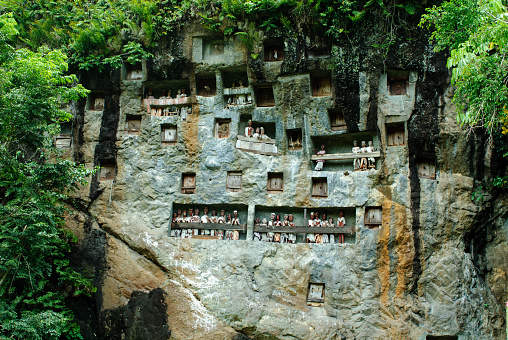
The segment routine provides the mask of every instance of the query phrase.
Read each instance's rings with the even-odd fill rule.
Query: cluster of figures
[[[321,219],[319,219],[319,212],[310,212],[310,218],[308,221],[308,227],[326,227],[330,228],[337,227],[345,227],[346,223],[344,213],[341,209],[335,224],[332,217],[327,218],[327,214],[323,214]],[[318,233],[308,233],[306,243],[335,243],[335,234]],[[337,234],[338,243],[344,243],[344,234]]]
[[[264,129],[263,127],[257,127],[254,133],[254,129],[252,126],[252,120],[248,120],[248,125],[245,129],[244,137],[249,137],[260,140],[268,140],[271,138],[265,134]]]
[[[311,212],[309,221],[308,222],[308,227],[326,227],[330,228],[337,227],[345,227],[346,223],[343,210],[340,210],[336,223],[334,223],[333,217],[327,218],[326,214],[322,214],[322,219],[319,219],[319,212]],[[292,233],[282,233],[267,231],[266,233],[262,232],[254,232],[254,240],[267,242],[288,243],[296,243],[296,234]],[[271,213],[270,220],[257,218],[255,220],[255,225],[262,227],[270,228],[286,226],[291,227],[295,226],[293,214],[285,214],[282,221],[279,214]],[[334,234],[318,233],[307,233],[306,243],[336,243]],[[344,234],[338,234],[338,243],[344,243]]]
[[[186,120],[188,112],[192,109],[187,106],[178,107],[174,106],[160,107],[156,108],[150,106],[155,104],[160,105],[183,104],[187,103],[187,97],[186,88],[178,89],[177,93],[176,98],[172,98],[171,94],[171,90],[162,90],[162,93],[160,97],[156,99],[153,93],[151,88],[148,88],[145,98],[149,100],[147,101],[145,100],[147,107],[149,113],[156,116],[173,116],[180,115],[182,118],[182,120]]]
[[[367,170],[375,167],[375,157],[363,157],[361,158],[355,158],[353,162],[354,170]],[[365,141],[361,141],[361,148],[357,146],[359,145],[355,139],[352,151],[354,153],[370,153],[375,151],[372,141],[369,141],[367,146]]]
[[[250,93],[248,94],[240,94],[232,95],[228,96],[226,108],[228,108],[231,106],[243,105],[252,103],[252,97]],[[246,88],[243,84],[243,83],[242,79],[241,81],[240,79],[238,87],[234,82],[232,85],[231,89],[242,89]]]
[[[375,168],[375,157],[361,157],[359,158],[354,158],[353,162],[354,170],[366,170],[370,169]],[[361,141],[362,148],[358,147],[358,143],[355,139],[354,144],[352,151],[353,154],[370,153],[375,151],[373,146],[373,142],[369,141],[367,146],[365,141]],[[318,171],[322,170],[325,160],[316,160],[316,165],[315,170]],[[321,156],[326,154],[325,147],[324,145],[321,145],[321,150],[317,152],[314,150],[317,156]]]
[[[216,210],[212,210],[212,215],[208,217],[208,206],[203,209],[204,215],[199,215],[200,210],[190,208],[188,211],[188,215],[186,209],[173,213],[172,223],[208,223],[223,224],[240,225],[240,222],[237,210],[233,211],[233,215],[225,213],[224,209],[220,211],[220,216],[217,216]],[[239,240],[239,230],[209,230],[201,229],[201,235],[218,236],[219,239],[234,240]],[[191,238],[192,236],[199,235],[199,229],[171,229],[171,237]]]
[[[254,240],[260,241],[282,243],[296,243],[296,234],[292,233],[288,233],[266,232],[267,233],[254,232]],[[280,214],[271,213],[270,220],[269,222],[266,218],[261,219],[256,217],[255,224],[261,227],[272,228],[280,226],[296,226],[293,220],[294,218],[292,214],[284,214],[284,220],[281,221]]]

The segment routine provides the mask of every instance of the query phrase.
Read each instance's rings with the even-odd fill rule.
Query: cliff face
[[[266,39],[261,55],[255,59],[235,39],[211,36],[191,22],[150,60],[137,68],[81,74],[81,82],[93,91],[86,102],[76,103],[72,146],[66,153],[88,166],[110,167],[112,176],[100,171],[79,194],[80,208],[67,220],[79,239],[73,262],[94,277],[98,292],[92,301],[73,301],[87,338],[134,339],[220,339],[424,339],[429,336],[454,336],[463,339],[503,338],[508,246],[507,196],[498,195],[477,203],[471,199],[475,182],[489,176],[494,163],[497,171],[505,171],[503,160],[495,157],[486,136],[468,134],[456,124],[445,54],[435,54],[422,32],[392,48],[384,59],[372,45],[376,43],[375,30],[366,27],[343,41],[316,43],[314,37],[276,35]],[[343,243],[305,243],[305,235],[297,234],[297,244],[254,241],[255,219],[270,218],[270,213],[293,214],[297,226],[306,226],[311,212],[318,211],[336,219],[343,210],[347,227],[353,227]],[[206,207],[212,210],[238,211],[240,222],[247,225],[239,240],[187,239],[171,236],[171,218],[179,210]],[[354,141],[372,141],[377,155],[374,168],[355,172],[352,159],[339,156],[350,152]],[[250,119],[254,128],[264,126],[267,136],[275,140],[268,154],[255,148],[257,144],[238,144]],[[142,101],[150,89],[156,99],[170,88],[173,96],[184,87],[189,96],[185,104]],[[316,164],[310,157],[322,146],[337,159],[325,161],[322,171],[314,171]],[[324,302],[307,302],[312,284],[324,284]],[[187,174],[195,174],[195,193],[183,193]],[[228,174],[242,177],[240,187],[228,186]],[[273,174],[284,184],[269,191]],[[253,104],[231,105],[239,95]],[[163,134],[166,128],[176,132],[176,140]],[[264,94],[272,88],[274,105]],[[218,136],[224,123],[229,134]],[[325,181],[325,193],[317,187]]]

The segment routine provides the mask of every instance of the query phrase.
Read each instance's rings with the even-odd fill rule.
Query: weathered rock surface
[[[144,66],[144,80],[122,80],[120,72],[108,71],[106,82],[97,82],[95,74],[82,74],[82,83],[106,97],[105,111],[86,111],[84,103],[77,103],[73,156],[90,168],[108,160],[116,163],[115,181],[100,181],[97,174],[81,193],[82,211],[69,219],[69,227],[79,233],[80,266],[93,276],[99,289],[95,299],[100,338],[117,339],[201,339],[425,339],[427,335],[450,335],[465,339],[503,339],[504,319],[503,302],[507,300],[508,250],[507,193],[501,193],[481,203],[470,200],[476,183],[489,175],[491,156],[484,157],[487,142],[480,136],[473,138],[456,125],[444,55],[433,53],[424,36],[416,36],[412,43],[392,48],[384,66],[360,31],[351,42],[335,42],[330,59],[310,60],[298,56],[297,44],[286,44],[288,59],[281,62],[253,61],[240,46],[226,40],[224,59],[207,60],[203,50],[206,32],[189,24],[179,36],[179,45],[160,52]],[[344,244],[279,244],[252,241],[254,217],[268,217],[269,212],[294,213],[297,224],[304,225],[304,210],[326,212],[336,219],[340,208],[346,212],[347,225],[354,225],[357,233]],[[231,212],[237,208],[241,220],[248,228],[239,241],[177,239],[169,237],[170,218],[175,210],[206,206]],[[145,88],[171,86],[165,79],[183,81],[191,90],[192,112],[185,121],[179,116],[160,117],[148,114],[142,101]],[[226,70],[247,74],[254,97],[256,86],[272,83],[276,107],[226,107],[223,91]],[[350,152],[353,140],[372,140],[381,154],[375,170],[353,172],[352,162],[325,162],[323,171],[315,171],[309,156],[324,143],[328,153]],[[266,128],[277,141],[278,156],[267,156],[235,149],[236,135],[241,135],[248,119]],[[408,93],[403,96],[389,96],[387,69],[408,71]],[[333,96],[312,97],[312,75],[323,70],[331,73]],[[196,75],[215,75],[218,96],[206,97],[195,96]],[[325,283],[324,303],[315,307],[307,304],[308,283]],[[331,131],[328,109],[342,107],[347,132]],[[373,230],[365,225],[364,213],[370,207],[382,207],[382,224]],[[268,172],[283,172],[284,192],[267,193]],[[418,162],[434,158],[437,165],[435,180],[418,176]],[[405,145],[388,147],[388,130],[395,124],[405,130]],[[293,152],[288,146],[288,129],[302,129],[303,150]],[[164,123],[177,127],[177,142],[173,145],[161,144],[161,127]],[[227,171],[242,171],[241,192],[226,191]],[[312,197],[312,178],[327,177],[328,197]],[[196,193],[181,193],[182,173],[196,173]],[[216,119],[231,119],[230,138],[215,138]],[[128,115],[141,116],[140,135],[127,134],[124,127]],[[90,258],[90,244],[96,245],[95,257]],[[496,164],[505,171],[507,164]]]

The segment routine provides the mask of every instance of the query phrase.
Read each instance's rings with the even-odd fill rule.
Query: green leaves
[[[5,39],[0,41],[0,148],[0,338],[19,339],[58,339],[64,334],[72,338],[80,338],[79,333],[72,321],[72,316],[65,306],[64,300],[68,294],[90,293],[92,289],[90,282],[70,268],[66,256],[70,249],[70,237],[62,228],[64,224],[63,215],[66,210],[64,202],[68,194],[82,184],[90,172],[68,160],[60,160],[52,143],[52,134],[58,131],[60,122],[71,119],[72,115],[60,109],[64,103],[81,98],[89,92],[79,85],[73,86],[77,81],[76,76],[66,74],[68,68],[65,55],[59,50],[52,51],[45,47],[36,52],[25,49],[14,49]],[[0,35],[7,36],[12,32],[13,23],[9,16],[3,14],[0,18]]]
[[[452,82],[456,87],[454,102],[459,110],[457,116],[458,122],[469,126],[483,126],[491,133],[503,127],[508,128],[508,71],[507,57],[508,53],[508,32],[507,9],[500,0],[452,0],[443,3],[440,7],[433,7],[424,15],[420,24],[434,28],[431,39],[436,42],[436,50],[451,48],[451,54],[446,66],[453,68]]]

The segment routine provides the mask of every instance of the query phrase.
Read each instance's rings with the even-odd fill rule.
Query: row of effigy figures
[[[346,221],[344,216],[344,212],[340,209],[339,214],[335,224],[332,217],[327,218],[327,214],[323,214],[321,220],[319,217],[319,212],[310,212],[310,218],[308,221],[308,227],[315,228],[324,228],[345,227]],[[308,233],[306,241],[308,243],[335,243],[335,234],[326,234],[324,229],[322,233]],[[338,243],[344,243],[344,234],[337,234]]]
[[[368,147],[365,141],[361,141],[361,147],[358,146],[358,142],[355,140],[353,144],[352,153],[354,154],[358,154],[359,157],[353,159],[354,170],[366,170],[370,169],[375,168],[375,157],[361,157],[361,153],[371,153],[375,151],[372,140],[368,142]],[[315,171],[319,171],[323,169],[323,167],[325,160],[317,159],[316,164]],[[321,145],[321,149],[318,151],[314,150],[317,156],[322,156],[326,154],[325,147],[324,145]]]
[[[190,208],[188,215],[186,209],[173,213],[172,223],[206,223],[223,224],[240,225],[240,221],[237,210],[234,210],[232,216],[230,213],[226,214],[224,210],[221,210],[219,216],[217,216],[217,211],[213,209],[210,217],[208,214],[208,206],[203,209],[204,214],[200,217],[199,215],[200,210]],[[222,230],[209,230],[201,229],[201,235],[217,236],[221,239],[232,240],[239,240],[239,230],[226,230],[225,232]],[[190,238],[195,235],[199,235],[199,229],[171,229],[171,236],[185,238]]]
[[[294,218],[292,214],[284,214],[284,218],[285,219],[281,220],[280,214],[271,213],[269,222],[266,218],[261,219],[257,217],[255,220],[255,224],[261,227],[265,227],[269,230],[271,228],[282,226],[296,226],[293,220]],[[269,242],[286,243],[296,243],[296,234],[292,233],[279,233],[269,231],[265,233],[258,232],[254,232],[254,240],[261,241]]]

